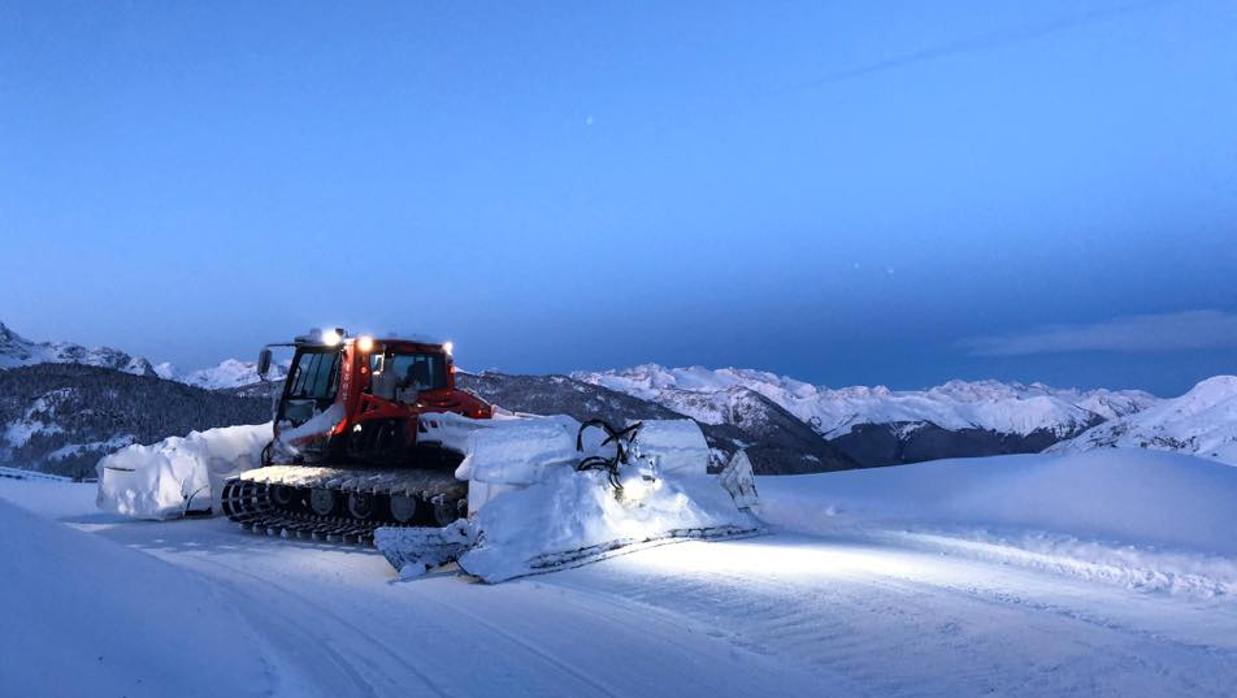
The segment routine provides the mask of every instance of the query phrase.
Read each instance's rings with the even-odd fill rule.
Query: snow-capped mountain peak
[[[179,379],[185,383],[210,390],[219,390],[243,387],[253,385],[261,380],[257,372],[256,362],[233,359],[225,359],[216,366],[191,372]],[[286,373],[286,366],[277,363],[272,365],[268,378],[274,381],[282,380]]]
[[[1178,451],[1237,465],[1237,376],[1223,375],[1204,380],[1180,397],[1163,401],[1145,410],[1097,426],[1069,441],[1053,447],[1055,452],[1072,452],[1114,447],[1144,448]]]
[[[156,376],[157,372],[150,362],[144,358],[132,356],[122,351],[111,348],[88,348],[68,342],[35,342],[22,337],[0,322],[0,369],[12,368],[43,363],[73,363],[113,369],[136,375]]]
[[[710,369],[702,367],[668,368],[655,364],[645,364],[626,369],[573,374],[574,378],[653,401],[685,414],[715,417],[725,409],[730,389],[743,388],[763,395],[831,438],[844,435],[860,424],[931,423],[949,430],[976,428],[1000,433],[1026,435],[1043,430],[1059,436],[1070,436],[1101,421],[1141,410],[1156,402],[1156,398],[1142,391],[1062,390],[1039,384],[1005,383],[993,380],[973,381],[954,380],[926,390],[900,391],[883,386],[855,386],[832,389],[764,371],[734,368]]]
[[[228,358],[215,366],[181,374],[171,362],[163,362],[156,365],[144,358],[134,356],[113,348],[88,348],[68,342],[36,342],[25,338],[0,322],[0,369],[13,368],[48,363],[71,363],[113,369],[136,375],[150,376],[179,382],[210,390],[221,390],[250,386],[259,382],[255,362]],[[277,382],[286,376],[287,363],[272,365],[270,377]]]

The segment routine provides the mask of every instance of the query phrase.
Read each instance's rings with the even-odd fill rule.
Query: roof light
[[[442,346],[444,351],[449,355],[453,355],[454,345],[452,341],[446,341]]]
[[[321,339],[322,343],[328,346],[336,346],[342,341],[343,337],[340,331],[333,329],[322,330]]]
[[[363,353],[368,353],[372,351],[374,347],[374,337],[367,335],[362,335],[357,339],[357,343],[356,345],[358,350]]]

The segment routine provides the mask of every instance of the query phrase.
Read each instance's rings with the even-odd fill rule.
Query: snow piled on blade
[[[632,550],[644,545],[690,538],[708,538],[756,531],[758,524],[751,516],[739,510],[715,477],[692,477],[665,481],[638,503],[621,502],[602,474],[561,468],[553,471],[546,479],[523,490],[508,493],[492,501],[478,513],[475,524],[481,532],[477,544],[457,559],[463,570],[486,581],[495,582],[595,561],[619,552]]]
[[[382,528],[375,531],[375,544],[404,578],[419,576],[431,568],[455,560],[463,571],[491,583],[580,565],[643,547],[680,540],[718,538],[754,533],[761,525],[749,512],[741,510],[718,477],[707,475],[709,450],[699,427],[689,419],[645,422],[630,446],[631,458],[615,476],[623,488],[616,489],[607,470],[576,471],[576,465],[584,456],[613,453],[613,446],[601,443],[605,435],[600,429],[586,429],[583,434],[584,453],[575,450],[579,423],[568,417],[538,417],[495,421],[436,416],[431,434],[466,433],[461,444],[465,457],[455,475],[469,481],[469,518],[444,529]]]
[[[495,485],[529,485],[542,479],[546,468],[567,464],[578,459],[573,432],[579,425],[569,418],[548,418],[497,420],[468,434],[463,450],[466,455],[456,471],[456,478]],[[452,415],[457,422],[468,419]],[[441,421],[452,417],[435,416]]]
[[[638,434],[638,448],[643,452],[656,454],[660,471],[665,474],[702,475],[706,474],[710,456],[710,450],[698,426],[691,420],[661,420],[649,421],[642,426]]]
[[[261,450],[271,439],[272,425],[233,426],[192,433],[185,437],[171,437],[152,445],[133,445],[102,458],[96,466],[98,477],[97,505],[101,510],[137,518],[161,520],[182,516],[191,511],[209,511],[215,506],[214,500],[224,480],[242,471],[259,467]]]

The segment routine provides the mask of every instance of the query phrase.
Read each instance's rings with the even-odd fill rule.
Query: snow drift
[[[776,503],[760,511],[763,519],[786,529],[817,534],[895,535],[898,539],[974,554],[1000,557],[1002,561],[1052,567],[1056,571],[1115,579],[1130,586],[1173,590],[1186,588],[1211,594],[1237,592],[1237,482],[1237,468],[1189,456],[1129,449],[1112,449],[1068,456],[1024,455],[941,461],[816,476],[765,477],[759,481],[765,501]]]
[[[137,518],[154,519],[175,518],[191,511],[210,511],[216,503],[215,496],[225,479],[242,471],[260,466],[260,452],[271,438],[272,427],[270,423],[263,425],[232,426],[191,433],[185,437],[171,437],[152,445],[133,445],[102,458],[96,466],[98,477],[97,505],[102,510]]]
[[[1068,453],[1115,447],[1131,447],[1187,453],[1237,466],[1237,376],[1217,376],[1201,382],[1181,397],[1164,401],[1142,412],[1097,426],[1069,441],[1055,445],[1050,451]]]

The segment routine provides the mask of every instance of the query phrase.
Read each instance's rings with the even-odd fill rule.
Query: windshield
[[[399,383],[400,388],[422,391],[447,387],[447,374],[445,358],[441,353],[406,353],[396,352],[386,355],[380,363],[375,356],[371,362],[374,370],[392,374]]]
[[[332,350],[326,351],[304,351],[298,354],[291,369],[288,384],[287,398],[294,399],[333,400],[338,386],[338,370],[340,359],[340,352]]]

